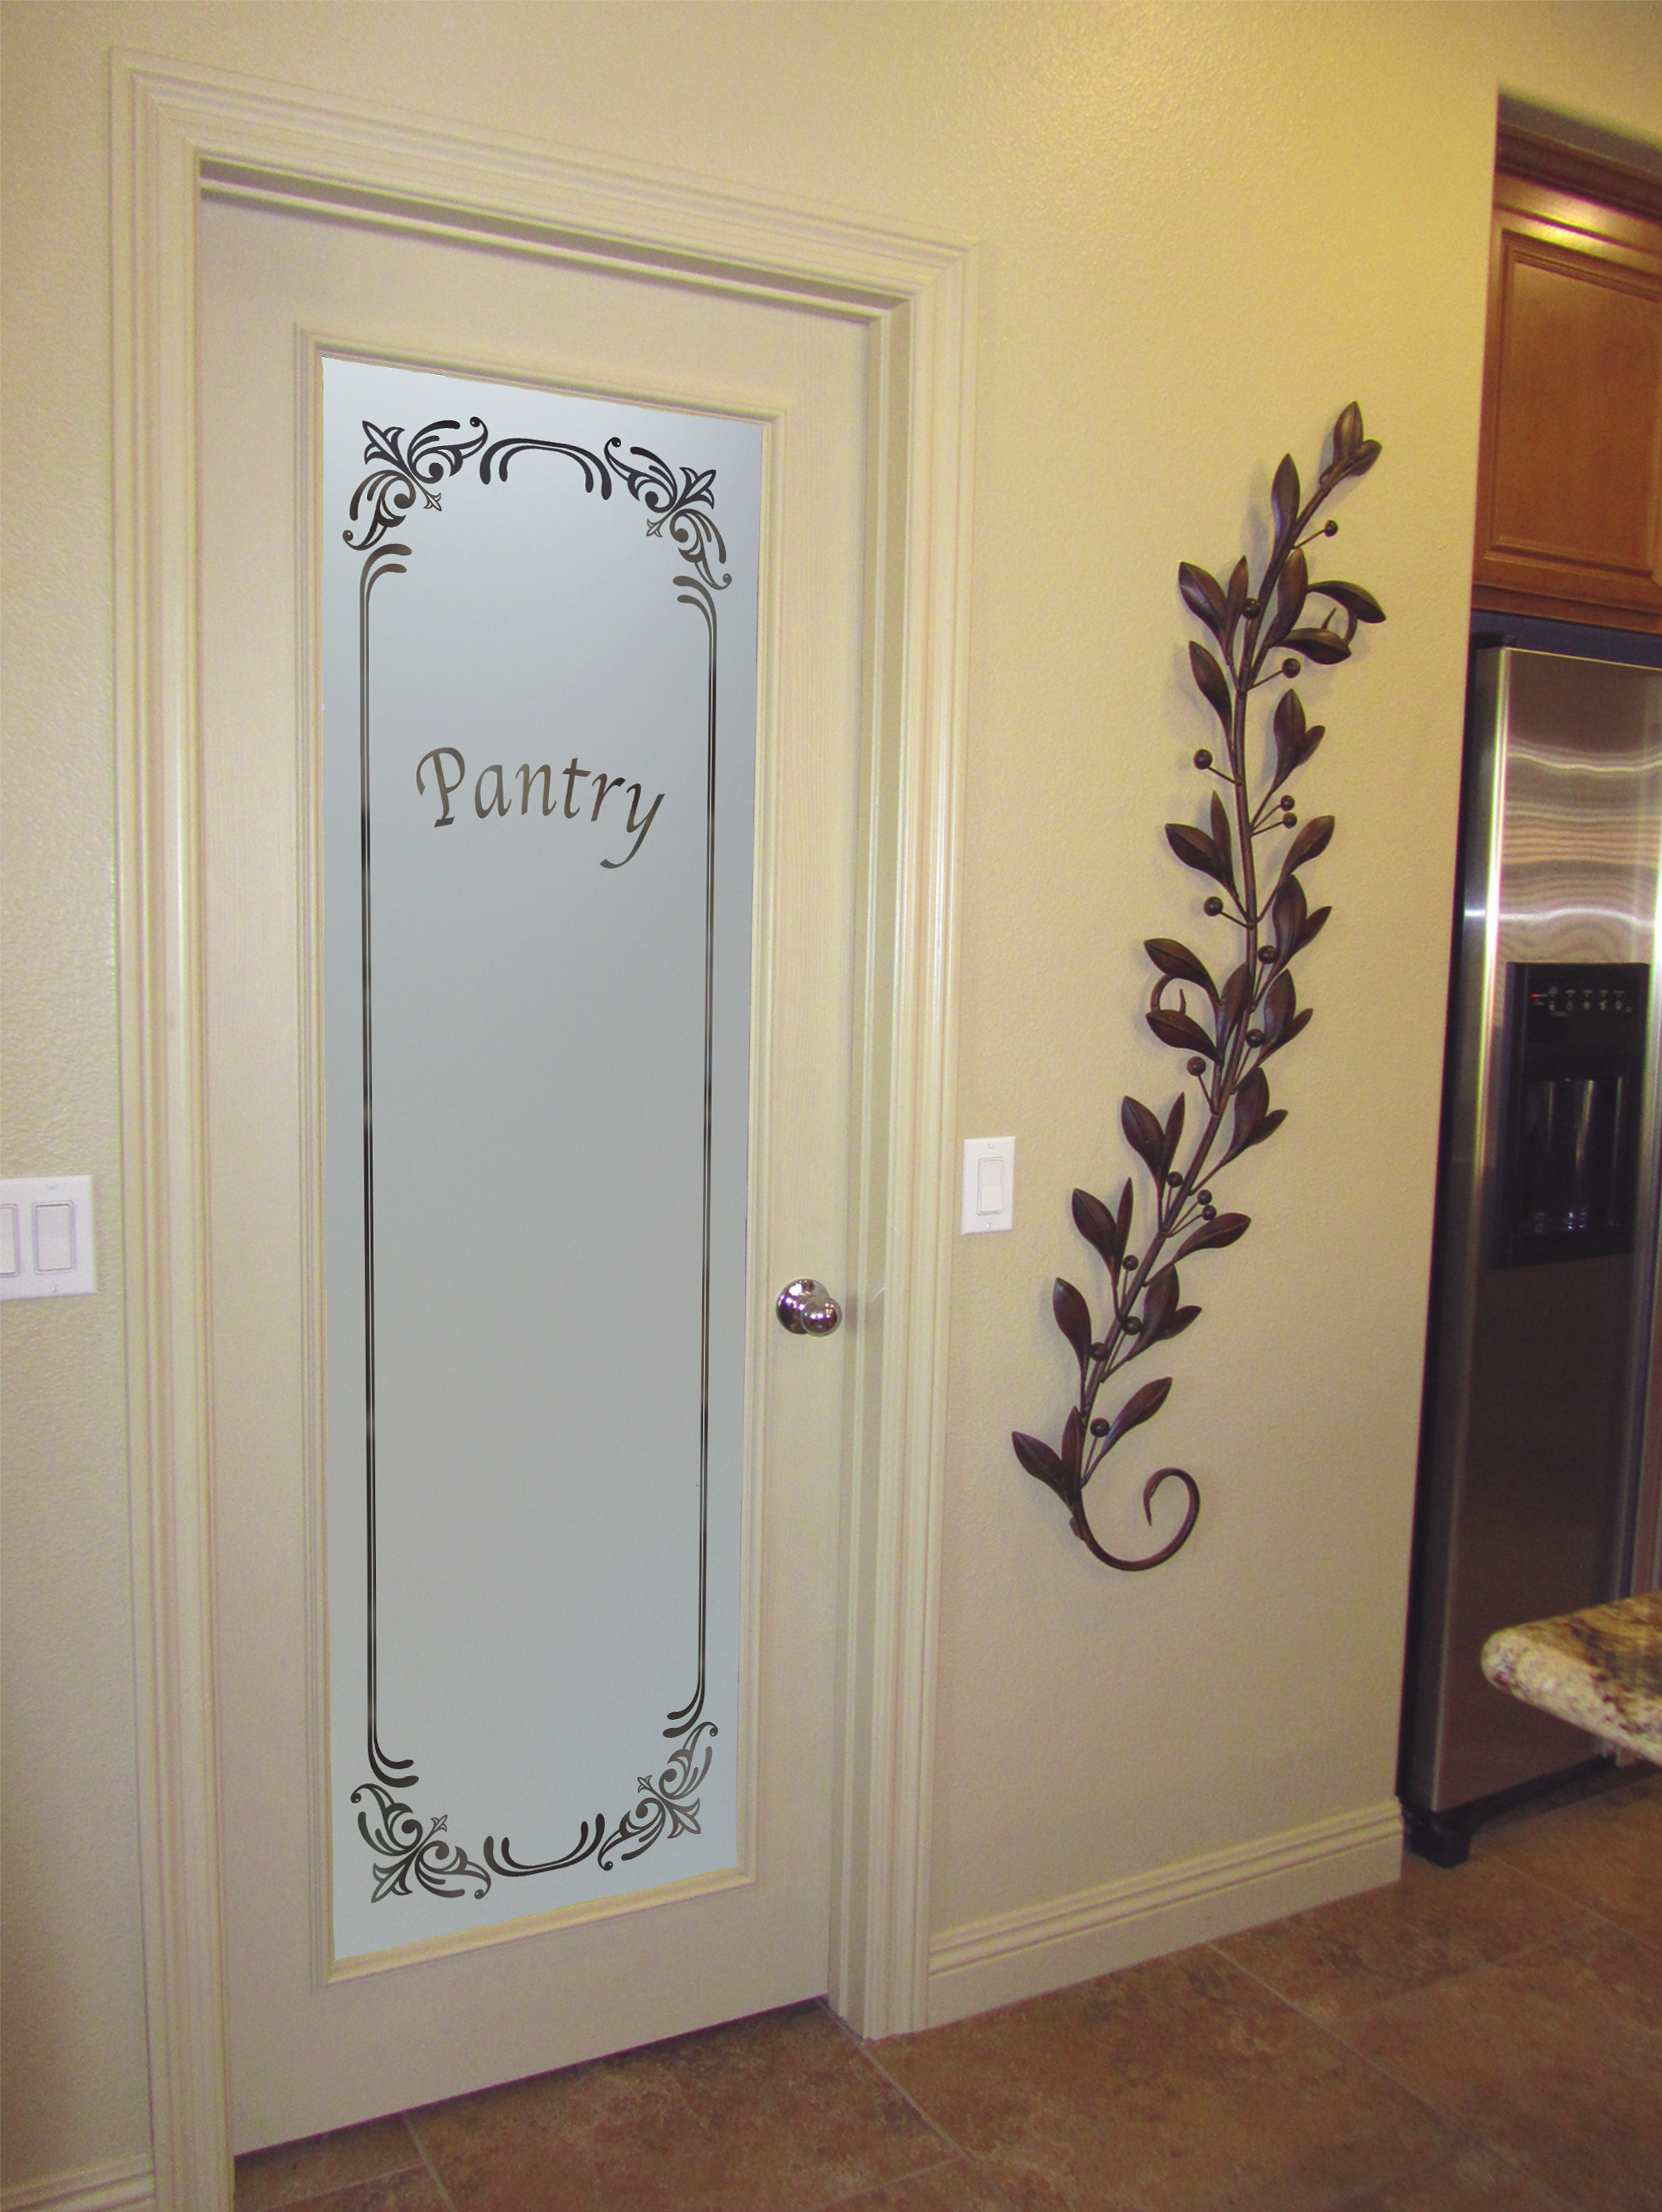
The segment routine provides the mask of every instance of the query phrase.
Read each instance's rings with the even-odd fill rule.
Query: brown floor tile
[[[1580,1907],[1531,1882],[1519,1881],[1507,1867],[1491,1860],[1470,1862],[1458,1869],[1441,1869],[1408,1856],[1398,1883],[1317,1907],[1222,1942],[1217,1948],[1313,2017],[1326,2023],[1567,1932],[1596,1924]]]
[[[804,2006],[414,2113],[410,2123],[458,2212],[810,2212],[939,2163],[946,2148],[820,2006]]]
[[[306,2199],[293,2208],[293,2212],[448,2212],[443,2196],[424,2166],[410,2172],[351,2185],[343,2191]]]
[[[1484,2149],[1469,2147],[1433,2162],[1385,2186],[1347,2201],[1337,2212],[1560,2212],[1563,2200],[1546,2191],[1499,2156]]]
[[[1475,1848],[1483,1859],[1499,1861],[1519,1869],[1653,1942],[1662,1942],[1662,1773],[1635,1779],[1583,1800],[1479,1831]]]
[[[1009,2212],[1010,2201],[969,2160],[956,2157],[949,2163],[904,2181],[836,2203],[835,2212]]]
[[[275,2212],[275,2208],[297,2206],[358,2181],[400,2173],[422,2166],[421,2155],[401,2118],[394,2116],[356,2127],[247,2154],[235,2161],[234,2212]]]
[[[1495,1965],[1481,1967],[1347,2021],[1338,2032],[1375,2063],[1585,2212],[1638,2212],[1662,2206],[1662,1979],[1651,1948],[1614,1929],[1597,1928]]]
[[[673,2068],[626,2057],[498,2088],[410,2114],[410,2124],[460,2212],[603,2212],[613,2205],[672,2206],[676,2162],[701,2148],[698,2130],[675,2079]]]
[[[975,2156],[1026,2212],[1295,2212],[1332,2204],[1453,2147],[1450,2132],[1418,2103],[1206,1947],[1004,2010],[880,2046],[882,2063],[958,2143]]]

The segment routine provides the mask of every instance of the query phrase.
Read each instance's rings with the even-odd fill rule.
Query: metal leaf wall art
[[[1255,589],[1244,556],[1224,584],[1187,562],[1178,569],[1180,595],[1213,641],[1188,646],[1193,682],[1220,724],[1222,750],[1198,750],[1194,766],[1212,783],[1206,827],[1168,823],[1165,835],[1176,858],[1214,884],[1203,911],[1231,933],[1219,981],[1196,951],[1172,938],[1150,938],[1144,946],[1156,974],[1145,1019],[1157,1038],[1183,1056],[1198,1098],[1198,1129],[1184,1155],[1188,1102],[1181,1089],[1163,1118],[1132,1097],[1121,1101],[1121,1129],[1147,1176],[1146,1212],[1138,1226],[1135,1179],[1127,1177],[1114,1205],[1081,1188],[1072,1192],[1073,1222],[1107,1272],[1107,1295],[1101,1329],[1084,1292],[1061,1278],[1053,1285],[1054,1319],[1078,1361],[1078,1391],[1057,1448],[1023,1432],[1011,1436],[1019,1464],[1064,1502],[1075,1534],[1102,1564],[1130,1572],[1168,1560],[1190,1538],[1200,1510],[1199,1487],[1186,1470],[1163,1466],[1143,1486],[1144,1519],[1166,1482],[1181,1485],[1187,1505],[1177,1534],[1148,1558],[1120,1559],[1104,1548],[1089,1526],[1084,1492],[1120,1440],[1158,1413],[1174,1386],[1168,1375],[1141,1382],[1109,1417],[1096,1412],[1103,1391],[1122,1371],[1190,1327],[1201,1310],[1182,1301],[1178,1267],[1193,1255],[1236,1243],[1251,1224],[1246,1214],[1219,1211],[1212,1188],[1224,1170],[1281,1127],[1286,1111],[1272,1106],[1265,1066],[1312,1019],[1298,1004],[1291,963],[1325,924],[1331,908],[1310,908],[1301,874],[1331,843],[1334,818],[1322,814],[1301,823],[1289,781],[1310,761],[1323,737],[1292,684],[1306,661],[1330,667],[1348,659],[1358,625],[1385,620],[1375,598],[1350,581],[1311,580],[1306,548],[1339,527],[1316,516],[1342,483],[1370,470],[1380,452],[1354,402],[1334,422],[1325,463],[1307,499],[1291,456],[1283,457],[1272,481],[1272,550]],[[1249,758],[1254,704],[1275,688],[1261,769]]]

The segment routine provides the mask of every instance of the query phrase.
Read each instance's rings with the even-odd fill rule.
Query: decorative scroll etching
[[[346,543],[358,551],[372,549],[388,529],[398,526],[421,498],[428,508],[440,509],[442,501],[434,486],[458,472],[465,459],[479,449],[488,434],[476,416],[471,422],[478,435],[469,441],[445,442],[442,433],[460,428],[454,420],[430,423],[408,441],[401,427],[381,431],[366,421],[366,461],[384,464],[359,484],[348,513],[355,523],[362,508],[367,515],[364,536],[355,539],[349,529],[343,534]]]
[[[714,991],[719,595],[731,585],[726,547],[715,518],[715,469],[676,468],[651,448],[610,436],[599,453],[577,444],[525,435],[490,439],[487,424],[474,415],[464,435],[458,419],[435,419],[415,431],[364,420],[366,474],[352,493],[342,540],[362,558],[358,581],[359,744],[362,983],[364,1486],[367,1617],[365,1752],[370,1775],[350,1792],[359,1833],[372,1856],[373,1898],[483,1899],[495,1881],[520,1881],[590,1862],[609,1872],[669,1839],[700,1832],[701,1790],[711,1769],[719,1729],[706,1714],[708,1594],[712,1021]],[[661,1771],[640,1775],[634,1802],[610,1818],[603,1808],[579,1820],[574,1842],[552,1856],[516,1856],[507,1834],[487,1834],[478,1852],[450,1837],[448,1813],[422,1814],[410,1800],[421,1780],[415,1757],[393,1755],[381,1742],[378,1669],[378,1581],[373,1054],[370,750],[372,611],[376,592],[418,559],[406,528],[411,518],[441,507],[441,489],[476,458],[480,483],[506,484],[511,465],[536,452],[571,462],[583,495],[609,501],[618,485],[646,512],[646,536],[668,538],[685,566],[670,577],[678,602],[698,613],[707,635],[707,783],[705,847],[703,1285],[701,1323],[697,1652],[691,1691],[666,1714],[662,1735],[674,1745]],[[558,783],[543,771],[543,812],[555,813]],[[494,787],[501,814],[510,811],[500,768]],[[531,811],[533,782],[525,770],[523,811]],[[443,789],[443,826],[449,827],[452,786]],[[613,780],[602,776],[596,819]],[[442,783],[445,763],[429,753]],[[573,813],[568,779],[564,812]]]
[[[484,1898],[494,1873],[508,1878],[534,1875],[569,1868],[591,1856],[609,1872],[620,1856],[626,1862],[638,1858],[663,1837],[699,1832],[699,1800],[693,1795],[709,1771],[714,1746],[700,1739],[719,1733],[712,1722],[695,1726],[656,1780],[649,1774],[638,1778],[639,1799],[610,1829],[604,1814],[582,1822],[577,1844],[565,1855],[536,1863],[519,1863],[513,1856],[508,1837],[485,1838],[482,1867],[448,1838],[446,1815],[436,1815],[424,1830],[414,1809],[374,1783],[363,1784],[351,1794],[355,1805],[368,1796],[379,1809],[378,1820],[366,1804],[358,1814],[359,1829],[378,1861],[374,1867],[376,1901],[389,1894],[410,1895],[410,1879],[434,1897],[458,1898],[476,1881],[475,1898]]]

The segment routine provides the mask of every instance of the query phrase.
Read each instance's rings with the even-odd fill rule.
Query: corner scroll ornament
[[[412,1808],[375,1783],[364,1783],[353,1791],[351,1802],[356,1805],[367,1795],[374,1799],[380,1815],[372,1826],[372,1813],[367,1805],[359,1812],[358,1825],[366,1842],[383,1860],[374,1866],[373,1903],[391,1894],[411,1896],[411,1879],[434,1897],[460,1899],[470,1879],[481,1881],[474,1897],[481,1899],[490,1887],[490,1872],[470,1857],[464,1848],[448,1840],[446,1814],[435,1816],[425,1829]]]
[[[725,564],[727,551],[714,518],[715,470],[679,471],[647,447],[631,447],[626,460],[617,435],[607,440],[604,455],[562,441],[511,437],[487,446],[488,427],[471,416],[468,437],[454,418],[434,421],[413,434],[364,422],[366,462],[373,466],[352,495],[348,517],[363,533],[342,532],[347,546],[365,556],[359,583],[361,738],[367,840],[368,678],[367,650],[371,594],[381,578],[406,573],[412,547],[381,540],[422,504],[441,509],[440,487],[477,453],[482,483],[505,482],[511,460],[530,449],[560,453],[579,469],[585,492],[608,500],[617,480],[649,514],[646,536],[669,538],[697,574],[673,576],[678,603],[695,608],[708,635],[710,731],[713,745],[718,593],[731,583],[731,573],[713,574],[711,556]],[[376,1457],[373,1421],[367,1437],[367,1496],[370,1628],[367,1651],[367,1757],[376,1778],[352,1791],[360,1833],[375,1857],[372,1902],[415,1893],[410,1884],[434,1898],[486,1897],[495,1878],[522,1879],[592,1861],[604,1872],[641,1856],[662,1838],[700,1832],[700,1790],[713,1763],[718,1725],[701,1717],[707,1689],[701,1589],[697,1682],[689,1700],[667,1715],[663,1736],[676,1743],[660,1774],[639,1776],[637,1800],[613,1825],[602,1814],[581,1821],[577,1843],[562,1856],[530,1863],[514,1858],[507,1835],[485,1837],[482,1863],[449,1837],[446,1814],[427,1821],[393,1790],[411,1790],[420,1783],[412,1760],[391,1758],[379,1747],[375,1632]],[[366,951],[364,1055],[366,1155],[373,1146],[372,1047]],[[373,1310],[366,1354],[373,1401],[373,1234],[366,1209],[366,1267]],[[367,842],[364,856],[362,927],[368,943]]]
[[[1187,1498],[1182,1523],[1164,1547],[1143,1559],[1117,1558],[1099,1543],[1086,1513],[1084,1490],[1114,1446],[1159,1412],[1174,1386],[1170,1376],[1144,1382],[1107,1419],[1095,1410],[1109,1379],[1193,1323],[1201,1309],[1182,1303],[1177,1264],[1196,1253],[1235,1243],[1251,1226],[1248,1216],[1218,1210],[1210,1184],[1237,1158],[1275,1133],[1287,1113],[1271,1106],[1265,1063],[1308,1025],[1312,1010],[1298,1006],[1290,964],[1325,925],[1331,908],[1309,909],[1300,872],[1327,848],[1334,817],[1319,815],[1300,825],[1288,779],[1308,763],[1323,736],[1290,684],[1307,660],[1327,667],[1347,660],[1359,624],[1382,623],[1385,612],[1370,592],[1348,581],[1311,580],[1305,547],[1338,531],[1333,519],[1315,526],[1315,515],[1344,481],[1367,473],[1380,453],[1354,402],[1334,422],[1325,464],[1307,500],[1292,457],[1283,456],[1272,482],[1272,550],[1255,590],[1244,556],[1224,584],[1192,563],[1180,564],[1179,592],[1218,648],[1189,643],[1192,681],[1221,726],[1223,758],[1202,747],[1193,765],[1214,781],[1205,827],[1168,823],[1165,837],[1177,859],[1216,885],[1202,910],[1240,935],[1239,951],[1221,984],[1198,954],[1174,939],[1147,939],[1144,949],[1157,973],[1145,1018],[1155,1036],[1185,1057],[1203,1122],[1185,1164],[1179,1165],[1187,1108],[1181,1090],[1163,1117],[1130,1096],[1121,1102],[1120,1128],[1149,1180],[1147,1227],[1135,1228],[1136,1189],[1128,1176],[1114,1206],[1082,1188],[1072,1192],[1073,1223],[1107,1271],[1109,1305],[1100,1333],[1085,1294],[1063,1278],[1053,1284],[1052,1314],[1077,1361],[1078,1390],[1057,1448],[1030,1434],[1011,1434],[1019,1465],[1062,1500],[1074,1534],[1100,1563],[1125,1571],[1146,1571],[1172,1558],[1191,1536],[1200,1510],[1199,1486],[1185,1469],[1161,1467],[1142,1489],[1145,1521],[1162,1486],[1177,1482]],[[1248,750],[1248,712],[1256,691],[1285,682],[1269,720],[1273,757],[1258,796]],[[1290,833],[1267,894],[1260,880],[1259,841]],[[1312,599],[1328,602],[1319,623],[1306,615]]]
[[[388,530],[399,526],[421,499],[428,508],[440,509],[442,501],[436,486],[458,473],[466,459],[481,448],[488,433],[478,417],[472,417],[470,427],[478,434],[470,439],[446,440],[444,434],[461,429],[455,419],[434,422],[409,436],[400,426],[380,429],[366,421],[366,462],[383,464],[357,486],[350,503],[349,519],[356,523],[361,507],[367,508],[364,536],[355,539],[349,530],[343,533],[346,544],[356,551],[370,550]]]
[[[697,569],[710,589],[723,589],[732,580],[726,572],[718,580],[712,572],[709,555],[713,547],[716,562],[725,563],[725,546],[713,518],[714,470],[697,471],[682,465],[679,486],[670,466],[649,449],[633,446],[629,453],[649,465],[634,469],[613,451],[622,442],[616,436],[606,442],[606,457],[626,483],[631,494],[653,515],[646,534],[660,537],[667,526],[670,539]]]

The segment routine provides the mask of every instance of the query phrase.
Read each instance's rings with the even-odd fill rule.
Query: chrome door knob
[[[840,1326],[842,1309],[822,1284],[810,1278],[789,1282],[778,1296],[775,1310],[780,1324],[792,1334],[822,1336],[831,1334]]]

